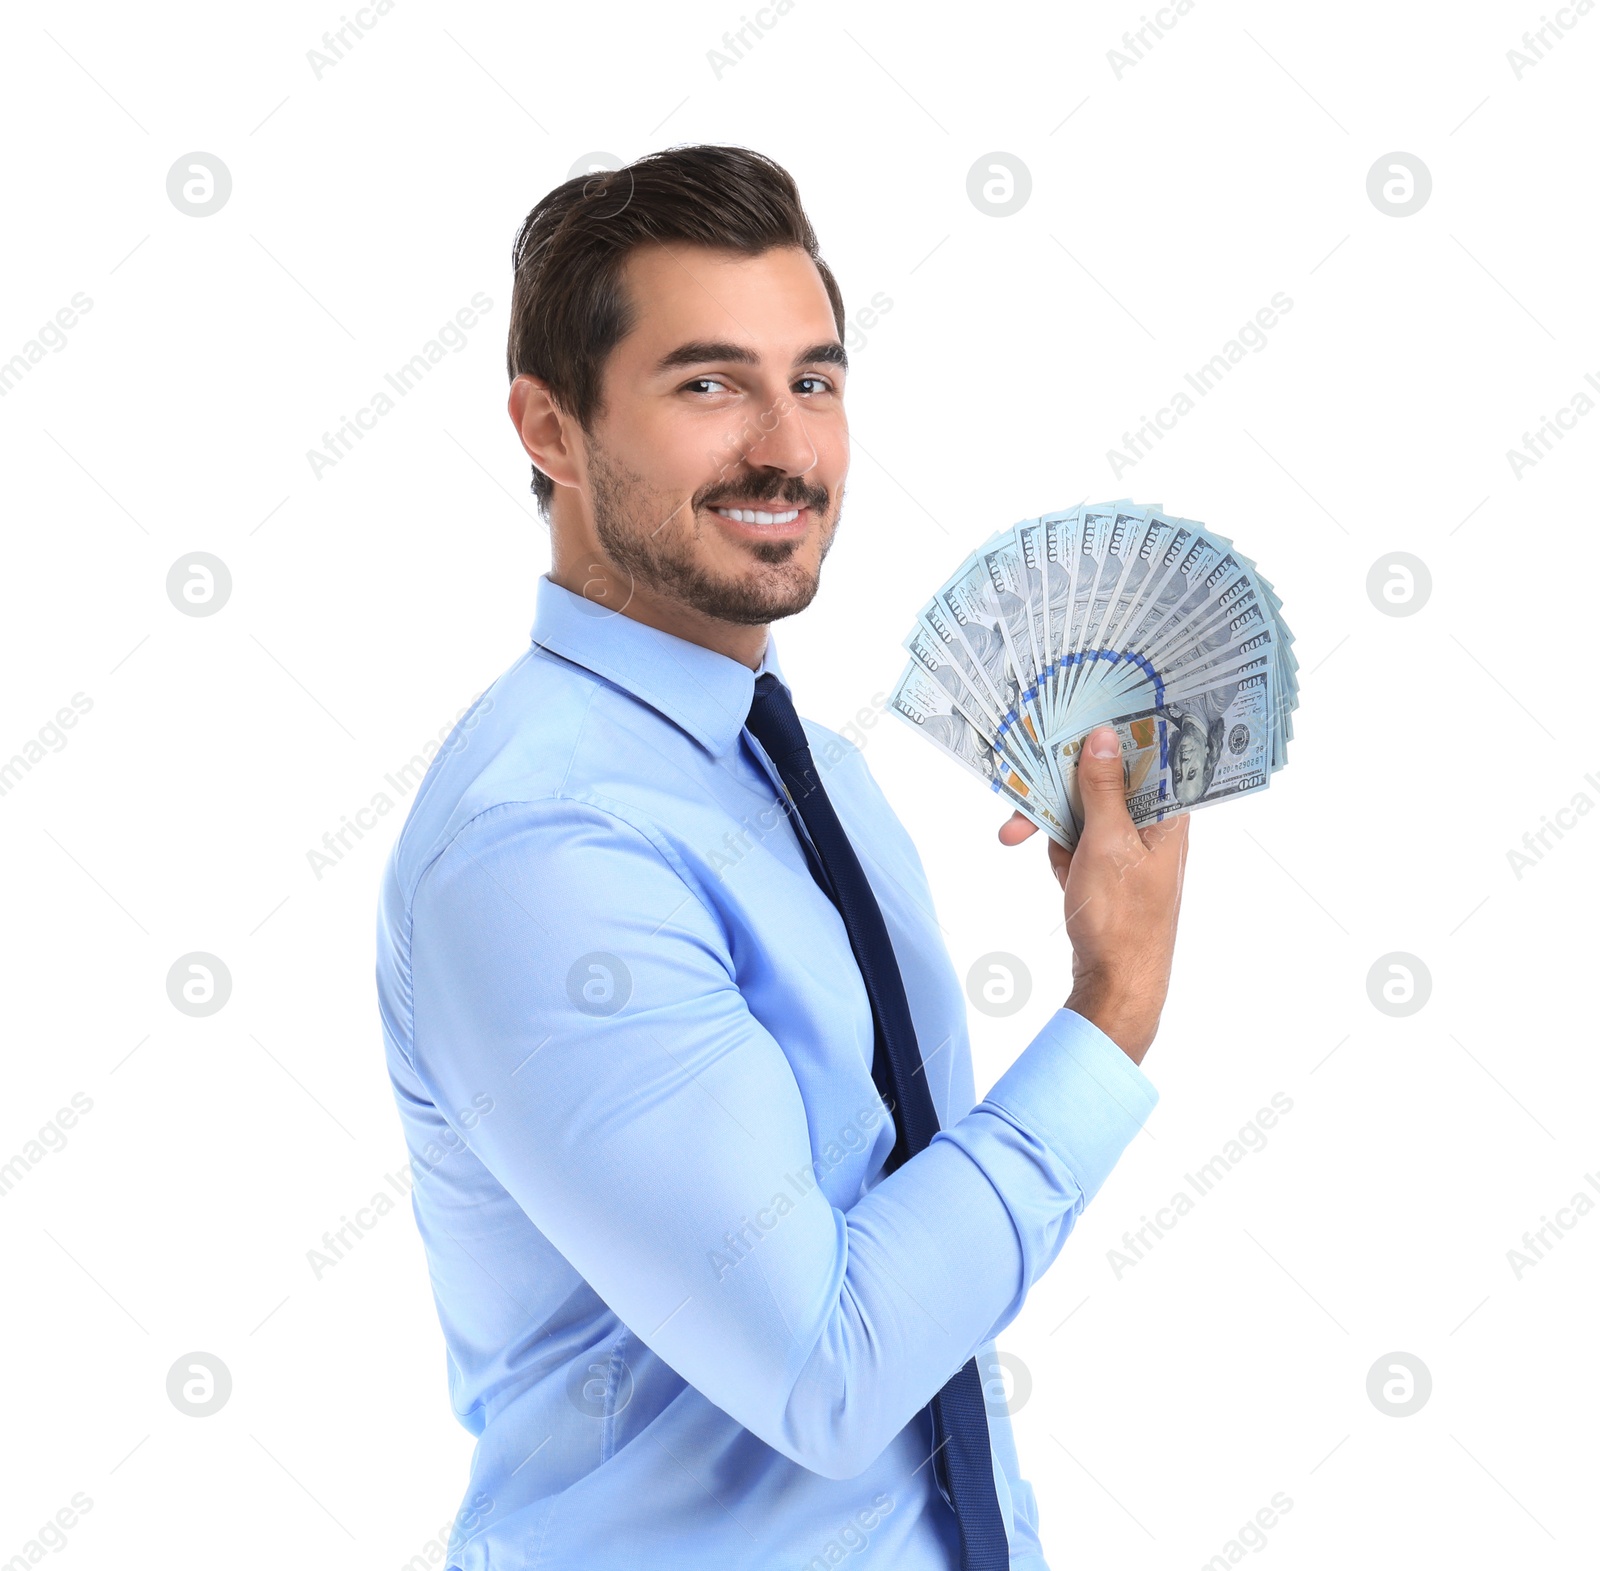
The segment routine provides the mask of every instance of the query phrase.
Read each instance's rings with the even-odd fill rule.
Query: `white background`
[[[88,1565],[399,1566],[437,1540],[461,1500],[470,1441],[448,1410],[444,1354],[419,1239],[403,1205],[318,1281],[306,1253],[406,1160],[384,1067],[372,979],[375,891],[398,811],[318,880],[306,856],[525,648],[548,541],[503,404],[510,243],[525,212],[584,156],[711,140],[757,146],[792,170],[852,312],[881,290],[893,303],[852,356],[853,463],[842,528],[813,608],[775,633],[803,712],[837,727],[892,684],[916,607],[969,548],[1018,517],[1123,494],[1217,525],[1257,559],[1282,592],[1304,679],[1290,764],[1265,795],[1196,818],[1175,981],[1147,1067],[1163,1100],[1002,1343],[1032,1380],[1014,1420],[1054,1566],[1199,1566],[1280,1490],[1294,1505],[1250,1556],[1285,1565],[1592,1565],[1598,1216],[1585,1216],[1519,1279],[1506,1253],[1600,1171],[1592,993],[1596,814],[1515,875],[1506,853],[1579,794],[1600,802],[1600,746],[1591,727],[1595,414],[1518,478],[1505,454],[1597,376],[1593,87],[1600,19],[1586,14],[1519,79],[1507,58],[1538,7],[1197,5],[1119,78],[1106,54],[1141,17],[1136,4],[990,6],[971,18],[801,0],[721,76],[708,60],[739,6],[451,7],[401,0],[320,80],[306,57],[341,13],[319,5],[7,8],[2,359],[82,290],[93,307],[0,401],[6,597],[0,760],[24,748],[78,692],[93,706],[0,800],[8,1022],[0,1163],[79,1093],[94,1105],[0,1200],[7,1324],[0,1557],[16,1555],[78,1490],[93,1500],[58,1552]],[[1033,977],[1029,1005],[1007,1020],[972,1014],[979,1088],[989,1085],[1066,994],[1070,961],[1041,841],[1003,850],[995,800],[888,717],[867,732],[867,761],[922,849],[958,972],[992,950],[1018,955]],[[320,480],[304,456],[480,290],[494,303],[466,343]],[[1266,342],[1120,480],[1106,454],[1280,290],[1294,302]],[[1293,1112],[1120,1279],[1107,1253],[1279,1091]],[[221,956],[234,984],[227,1007],[197,1020],[168,1003],[167,970],[191,950]],[[180,616],[165,594],[168,568],[194,550],[226,562],[234,590],[217,616]],[[1395,550],[1427,563],[1433,595],[1415,616],[1383,616],[1366,595],[1368,569]],[[202,1421],[167,1400],[168,1368],[197,1349],[228,1366],[232,1398]],[[168,168],[198,149],[232,171],[228,204],[197,220],[167,198]],[[1432,171],[1430,201],[1397,219],[1368,199],[1368,168],[1399,149]],[[997,149],[1030,169],[1029,203],[998,219],[968,200],[967,171]],[[1406,1419],[1373,1405],[1367,1371],[1395,1350],[1428,1366],[1433,1395]],[[1424,962],[1432,996],[1406,1019],[1373,1007],[1368,969],[1395,950]]]

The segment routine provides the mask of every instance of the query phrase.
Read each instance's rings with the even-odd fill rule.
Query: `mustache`
[[[736,488],[724,487],[717,492],[703,496],[699,505],[706,507],[779,503],[785,506],[807,506],[819,512],[827,505],[828,495],[825,490],[812,487],[795,477],[785,480],[757,482]]]

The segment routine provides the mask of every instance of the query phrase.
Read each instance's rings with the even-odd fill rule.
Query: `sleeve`
[[[1072,1011],[1060,1010],[979,1105],[844,1211],[790,1180],[815,1160],[804,1103],[780,1041],[748,1011],[722,926],[651,835],[593,804],[561,800],[503,804],[471,820],[422,875],[413,899],[412,941],[413,1067],[442,1113],[491,1094],[497,1113],[457,1132],[535,1224],[633,1332],[717,1407],[797,1464],[834,1479],[858,1475],[973,1352],[1009,1321],[1156,1101],[1154,1087],[1113,1042]],[[755,1239],[730,1270],[727,1238]]]

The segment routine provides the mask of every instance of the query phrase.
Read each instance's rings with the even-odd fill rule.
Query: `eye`
[[[702,387],[725,392],[732,390],[727,382],[719,376],[709,375],[692,379],[681,386],[679,391],[691,393]],[[806,383],[815,383],[820,393],[837,391],[828,379],[821,376],[809,374],[798,379],[795,385],[799,387]],[[818,396],[814,393],[806,396]]]

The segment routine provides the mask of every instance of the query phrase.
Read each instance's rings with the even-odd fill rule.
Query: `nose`
[[[800,413],[791,401],[787,408],[778,405],[777,419],[770,423],[770,429],[759,431],[745,453],[746,462],[754,469],[778,470],[789,476],[804,476],[817,465],[818,455]]]

